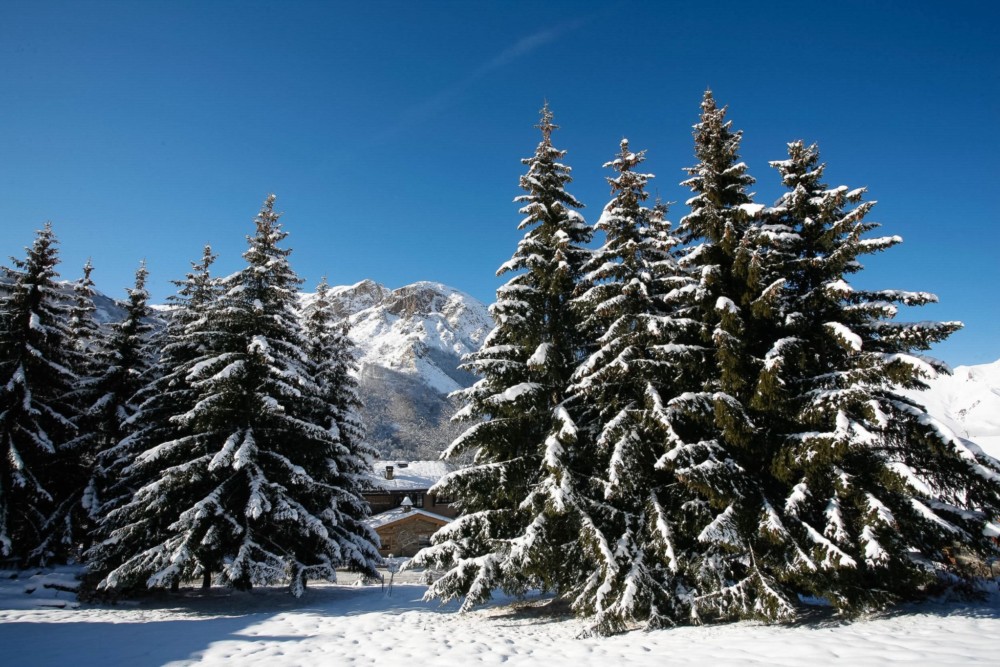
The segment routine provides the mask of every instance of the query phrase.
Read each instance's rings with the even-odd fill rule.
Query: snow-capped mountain
[[[391,290],[368,279],[351,286],[332,287],[329,294],[335,313],[349,320],[351,336],[360,351],[359,361],[361,376],[380,375],[380,369],[410,376],[438,393],[446,394],[470,384],[473,377],[457,368],[462,356],[477,349],[485,336],[494,327],[485,305],[468,295],[440,283],[420,282]],[[305,294],[302,299],[307,310],[311,304],[314,294]]]
[[[923,404],[930,414],[953,430],[958,436],[971,440],[982,447],[985,452],[1000,459],[1000,360],[989,364],[956,367],[951,375],[942,375],[928,381],[929,389],[924,391],[907,391],[907,395]]]
[[[349,320],[351,336],[359,351],[359,376],[364,416],[372,443],[384,457],[419,459],[434,459],[466,426],[450,423],[450,417],[459,406],[446,395],[475,381],[472,375],[458,368],[462,356],[477,349],[494,324],[486,306],[467,294],[439,283],[421,282],[391,290],[371,280],[365,280],[354,285],[331,287],[329,294],[335,313]],[[303,294],[303,308],[308,310],[315,298],[315,294]]]
[[[117,301],[111,297],[99,292],[94,291],[93,300],[95,306],[94,317],[97,322],[102,325],[107,325],[112,323],[119,322],[125,318],[127,312],[122,302]]]

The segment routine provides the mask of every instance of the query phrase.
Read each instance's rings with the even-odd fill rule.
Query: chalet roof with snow
[[[372,516],[364,520],[365,524],[374,530],[391,524],[418,516],[426,518],[443,525],[452,521],[452,519],[447,517],[418,508],[409,508],[401,506]]]
[[[380,460],[373,463],[371,480],[376,486],[388,491],[427,490],[445,475],[457,468],[453,465],[443,461],[404,461]],[[386,470],[388,466],[392,466],[392,479],[387,479]]]

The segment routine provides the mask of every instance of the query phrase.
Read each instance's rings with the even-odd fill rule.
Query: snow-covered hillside
[[[956,367],[952,375],[942,375],[928,382],[930,388],[925,391],[904,393],[924,404],[930,414],[953,430],[958,436],[971,440],[982,447],[985,452],[1000,459],[1000,360],[990,364]]]

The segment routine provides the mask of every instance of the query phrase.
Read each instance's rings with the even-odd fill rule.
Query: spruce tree
[[[165,512],[161,515],[133,499],[134,492],[159,480],[161,469],[155,459],[147,465],[137,457],[163,444],[186,439],[187,446],[192,445],[191,431],[177,419],[193,409],[199,400],[197,391],[188,377],[197,361],[211,349],[213,327],[207,310],[220,296],[218,281],[211,276],[211,267],[216,258],[210,246],[205,245],[200,262],[192,262],[192,269],[183,281],[174,281],[179,291],[168,298],[169,307],[163,332],[159,337],[160,349],[147,383],[133,396],[138,408],[125,425],[126,433],[119,443],[103,452],[103,461],[106,466],[120,472],[116,480],[110,480],[97,509],[93,544],[86,554],[89,567],[84,582],[87,595],[94,595],[96,586],[111,572],[133,557],[144,544],[166,539],[168,527],[173,515]],[[146,581],[133,577],[110,588],[116,593],[145,588]],[[198,569],[189,576],[205,576],[206,585],[211,583],[210,573]],[[180,579],[176,576],[169,584],[178,586]]]
[[[68,397],[76,380],[70,351],[67,318],[70,307],[66,292],[56,283],[58,258],[57,241],[49,223],[38,233],[24,260],[13,259],[13,268],[3,267],[4,276],[10,281],[0,304],[0,511],[0,556],[21,563],[45,563],[67,559],[75,550],[78,533],[73,510],[86,472],[67,447],[75,434],[74,413]]]
[[[681,503],[683,522],[676,535],[678,574],[687,593],[679,599],[693,621],[754,617],[774,619],[793,617],[797,600],[789,589],[782,587],[765,563],[770,544],[760,526],[770,517],[767,490],[767,457],[762,455],[766,425],[757,420],[754,410],[755,381],[778,334],[776,302],[782,283],[775,265],[780,254],[763,252],[761,214],[763,207],[753,203],[748,189],[754,181],[739,158],[740,132],[732,130],[725,108],[718,108],[710,91],[704,94],[700,121],[695,127],[695,152],[700,162],[687,170],[691,176],[685,183],[695,194],[687,203],[692,211],[680,221],[680,235],[685,244],[680,263],[692,272],[698,284],[685,295],[676,313],[699,322],[699,335],[683,342],[702,349],[700,363],[691,367],[678,388],[687,389],[667,402],[666,410],[675,438],[655,466],[675,478],[674,501]]]
[[[293,594],[300,594],[308,577],[335,578],[335,567],[347,567],[373,577],[378,549],[355,529],[357,500],[343,504],[339,475],[341,444],[333,432],[315,421],[314,401],[318,394],[297,309],[297,288],[300,282],[288,263],[289,250],[278,245],[287,235],[280,226],[269,195],[255,221],[256,233],[248,238],[247,267],[222,281],[222,294],[206,308],[206,315],[193,326],[202,348],[185,376],[198,398],[189,411],[171,418],[180,428],[181,436],[154,445],[138,455],[131,468],[148,482],[136,491],[133,501],[110,514],[117,526],[104,543],[129,543],[124,561],[105,575],[97,587],[107,589],[165,586],[196,575],[241,589],[290,580]]]
[[[921,406],[899,394],[899,388],[924,388],[924,380],[949,369],[922,353],[961,327],[959,322],[896,322],[899,305],[918,306],[937,300],[932,294],[895,290],[854,289],[846,278],[862,269],[859,257],[888,249],[902,241],[898,236],[864,237],[879,226],[865,219],[874,203],[863,201],[864,189],[830,188],[822,182],[823,168],[816,147],[794,142],[788,146],[788,159],[773,163],[788,190],[769,215],[772,226],[791,241],[782,300],[785,334],[771,356],[769,372],[785,390],[782,400],[766,404],[775,426],[783,421],[788,429],[769,438],[781,444],[771,460],[779,496],[775,498],[770,532],[775,546],[772,563],[784,582],[799,592],[825,599],[843,612],[854,613],[881,607],[893,601],[924,596],[945,572],[959,580],[971,576],[953,558],[959,551],[984,559],[997,551],[983,533],[984,524],[1000,515],[1000,463],[971,449],[932,420]]]
[[[316,297],[305,316],[304,329],[308,343],[307,349],[318,391],[318,401],[315,422],[327,428],[335,435],[352,458],[342,467],[351,474],[363,471],[364,479],[359,478],[351,484],[365,484],[370,470],[371,461],[377,454],[365,440],[365,429],[360,412],[362,406],[356,376],[356,348],[349,334],[349,321],[337,319],[333,312],[329,294],[329,286],[324,278],[317,287]]]
[[[68,322],[69,334],[69,341],[72,348],[83,356],[84,360],[90,362],[90,354],[101,337],[100,326],[96,320],[95,315],[96,307],[94,301],[95,290],[92,278],[93,266],[89,258],[83,268],[81,279],[73,283],[73,303],[70,309]],[[78,372],[81,378],[87,377],[91,374],[89,370],[82,373]]]
[[[328,481],[337,490],[332,502],[338,541],[345,545],[351,545],[361,555],[378,543],[378,536],[361,521],[371,511],[361,492],[371,488],[370,476],[372,461],[378,454],[365,440],[365,431],[360,412],[362,406],[358,391],[358,383],[353,374],[356,370],[355,347],[349,336],[348,321],[336,321],[329,298],[329,287],[324,278],[317,288],[316,297],[304,320],[306,348],[316,392],[310,399],[313,412],[307,416],[311,422],[327,430],[337,442],[336,455]],[[323,578],[334,579],[335,573],[323,573]]]
[[[579,456],[573,406],[567,402],[567,390],[572,372],[580,361],[584,343],[570,301],[576,293],[592,232],[576,209],[582,206],[564,187],[571,181],[570,168],[560,162],[565,153],[552,145],[552,115],[546,104],[541,113],[541,140],[533,156],[522,161],[528,168],[519,185],[527,193],[514,200],[522,204],[520,229],[527,230],[512,258],[500,267],[497,274],[516,273],[497,293],[497,301],[489,308],[497,324],[478,352],[466,356],[463,367],[482,377],[469,389],[458,393],[466,402],[454,419],[474,422],[443,454],[446,459],[475,451],[474,464],[445,476],[432,490],[455,499],[462,516],[434,536],[432,546],[419,553],[413,562],[448,570],[426,593],[446,600],[464,596],[463,610],[489,599],[496,588],[515,595],[534,588],[567,592],[589,576],[580,542],[581,474],[591,465]]]
[[[675,480],[654,465],[676,439],[664,404],[678,392],[682,376],[702,349],[679,341],[690,337],[698,322],[676,315],[679,300],[693,282],[679,267],[672,253],[677,242],[665,220],[666,206],[646,207],[648,181],[653,175],[634,171],[645,159],[644,152],[631,152],[627,140],[622,140],[620,153],[604,166],[616,172],[608,179],[613,196],[595,226],[607,237],[586,265],[585,281],[592,286],[573,303],[585,315],[584,328],[597,342],[597,349],[577,368],[572,389],[591,410],[584,430],[596,481],[583,511],[591,519],[581,537],[595,567],[573,604],[578,613],[593,615],[596,630],[607,633],[640,624],[650,628],[671,623],[683,612],[675,573],[678,569],[675,535],[680,505],[673,490]]]
[[[74,407],[77,436],[71,443],[79,458],[91,477],[97,452],[96,441],[87,412],[96,400],[96,375],[100,366],[96,353],[103,346],[105,333],[95,318],[96,306],[94,300],[95,291],[92,277],[93,266],[89,258],[84,266],[81,278],[72,284],[72,305],[69,310],[67,347],[74,362],[73,369],[77,377],[74,387],[68,396]],[[85,517],[84,523],[88,525],[93,517],[94,498],[92,485],[88,483],[81,496],[82,513]],[[89,525],[84,530],[89,533]]]
[[[142,387],[150,382],[154,363],[153,328],[150,322],[151,310],[148,304],[148,293],[145,286],[148,272],[143,261],[136,272],[134,286],[126,290],[128,296],[124,319],[111,325],[109,333],[94,354],[98,375],[92,379],[89,393],[93,399],[83,415],[82,426],[89,439],[88,449],[94,453],[95,459],[85,498],[85,504],[92,520],[100,519],[111,507],[121,504],[130,491],[121,485],[125,478],[124,471],[129,459],[122,456],[121,442],[132,429],[130,421],[139,408],[135,402]]]

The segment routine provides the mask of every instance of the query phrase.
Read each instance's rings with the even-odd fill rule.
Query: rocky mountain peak
[[[335,312],[350,322],[350,334],[358,349],[360,391],[364,406],[363,411],[371,442],[384,457],[434,459],[465,426],[449,422],[458,405],[448,394],[471,384],[476,378],[459,368],[462,356],[477,349],[494,325],[486,305],[458,290],[436,282],[420,282],[391,290],[369,279],[351,286],[330,288]],[[303,304],[307,309],[314,295],[303,295]]]
[[[384,286],[370,279],[365,279],[353,285],[331,287],[329,295],[331,302],[331,308],[338,318],[346,318],[368,308],[381,304],[392,292]],[[314,295],[304,295],[303,304],[307,310],[311,304]]]
[[[432,313],[443,313],[450,296],[455,291],[441,284],[428,282],[420,282],[405,286],[391,292],[385,300],[385,307],[387,311],[401,317],[410,317]]]

